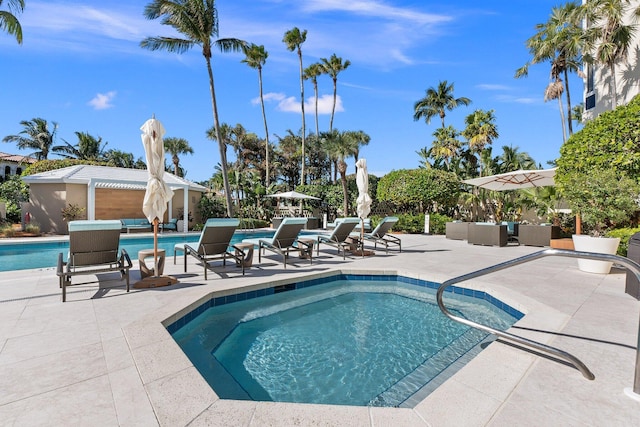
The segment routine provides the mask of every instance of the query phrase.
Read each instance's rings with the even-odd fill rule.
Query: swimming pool
[[[63,253],[66,260],[69,244],[68,239],[44,242],[0,242],[0,271],[6,271],[53,267],[57,265],[58,254]],[[123,234],[120,239],[120,247],[126,249],[133,262],[137,257],[138,250],[153,248],[153,235],[140,236]],[[158,235],[158,248],[166,250],[166,256],[173,255],[173,248],[176,243],[197,243],[200,235],[199,233],[181,234],[167,234]],[[272,236],[274,231],[264,230],[250,231],[236,231],[232,239],[232,243],[240,242],[245,238],[256,238]]]
[[[441,313],[435,301],[436,283],[394,275],[350,275],[341,274],[266,289],[211,299],[166,327],[194,365],[220,397],[228,399],[369,406],[411,407],[425,397],[443,378],[438,378],[445,370],[448,375],[465,364],[460,362],[478,351],[487,334],[452,321]],[[454,292],[447,294],[447,303],[457,314],[505,330],[522,317],[521,313],[483,292],[454,287]]]

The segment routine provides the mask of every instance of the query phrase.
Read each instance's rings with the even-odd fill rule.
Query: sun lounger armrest
[[[237,258],[242,258],[242,260],[245,256],[245,252],[243,248],[239,247],[234,244],[230,246],[236,251],[237,257],[234,253],[234,258],[239,259]]]
[[[126,264],[125,268],[132,268],[133,265],[130,257],[127,251],[123,248],[121,248],[121,260],[123,263],[126,262]]]
[[[57,267],[57,273],[56,271],[57,276],[62,276],[64,273],[64,267],[66,264],[63,259],[63,253],[59,253]]]

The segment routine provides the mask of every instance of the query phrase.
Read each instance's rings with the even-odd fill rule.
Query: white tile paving
[[[576,425],[640,425],[640,403],[624,395],[623,389],[633,385],[640,303],[624,293],[625,272],[617,270],[606,276],[578,272],[575,259],[547,258],[467,282],[461,285],[483,290],[528,314],[511,331],[556,346],[581,358],[596,375],[595,381],[585,380],[577,370],[560,363],[496,341],[413,409],[379,408],[219,400],[167,333],[162,323],[213,292],[232,292],[238,287],[259,288],[264,283],[338,269],[348,272],[377,271],[396,272],[436,282],[539,250],[531,247],[480,247],[438,236],[403,236],[403,254],[378,252],[374,257],[343,259],[327,248],[312,264],[294,258],[285,271],[281,263],[269,254],[242,277],[234,266],[221,267],[204,282],[202,268],[191,263],[187,274],[180,263],[167,262],[165,274],[177,276],[181,283],[171,287],[125,291],[122,283],[113,282],[69,288],[68,303],[62,303],[54,268],[0,273],[0,424],[22,426],[46,425],[137,426],[254,426],[273,425],[330,426],[430,426]],[[132,272],[132,284],[139,278],[137,270]]]

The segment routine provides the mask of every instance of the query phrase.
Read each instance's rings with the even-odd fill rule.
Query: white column
[[[188,201],[189,195],[189,188],[190,187],[186,186],[183,189],[183,194],[184,192],[183,199],[183,232],[187,233],[188,229],[188,219],[189,205]]]
[[[87,201],[87,220],[95,220],[95,194],[96,182],[92,179],[91,179],[88,186]]]

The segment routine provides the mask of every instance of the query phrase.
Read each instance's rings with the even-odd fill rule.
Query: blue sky
[[[298,57],[281,42],[285,32],[296,26],[309,32],[302,47],[304,67],[335,54],[352,64],[338,76],[338,106],[333,127],[342,130],[362,130],[371,136],[371,143],[360,151],[367,160],[369,172],[381,176],[392,170],[419,167],[418,150],[431,145],[433,131],[441,124],[438,117],[429,124],[413,121],[413,106],[429,87],[436,87],[441,79],[455,83],[455,96],[471,98],[472,104],[448,113],[444,121],[462,131],[465,117],[476,109],[494,109],[500,138],[494,142],[494,156],[505,144],[527,152],[544,167],[559,155],[562,138],[558,103],[542,101],[550,67],[544,64],[531,67],[529,78],[514,79],[514,71],[530,59],[524,41],[535,33],[535,25],[546,21],[556,1],[538,0],[457,0],[221,0],[217,2],[221,37],[234,37],[265,46],[269,56],[263,70],[263,86],[271,141],[301,127]],[[172,29],[142,16],[147,0],[101,1],[28,0],[20,18],[25,36],[22,47],[4,33],[0,34],[0,94],[0,138],[22,131],[19,121],[40,117],[59,124],[57,144],[77,142],[74,131],[87,132],[108,142],[107,148],[119,149],[144,158],[139,128],[153,113],[164,125],[169,136],[186,138],[196,153],[182,157],[181,163],[192,181],[208,180],[219,160],[217,144],[204,136],[213,123],[205,62],[198,48],[180,55],[164,51],[152,52],[138,47],[146,36],[173,35]],[[241,62],[243,54],[215,52],[213,66],[220,120],[231,125],[240,123],[249,131],[265,137],[258,97],[258,73]],[[333,88],[329,76],[319,77],[320,131],[328,130]],[[313,86],[305,83],[307,128],[314,131]],[[582,102],[582,81],[572,75],[572,103]],[[26,154],[11,144],[1,143],[0,151]],[[355,172],[354,159],[348,159],[349,173]]]

